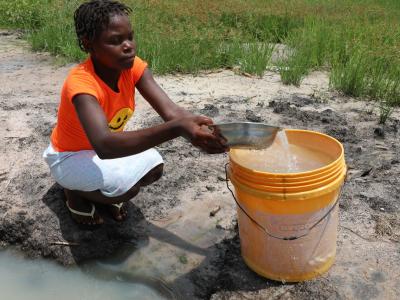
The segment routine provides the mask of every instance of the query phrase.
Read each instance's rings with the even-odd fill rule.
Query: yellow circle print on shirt
[[[108,126],[109,127],[111,131],[122,131],[124,127],[132,115],[134,111],[129,108],[122,108],[117,112],[109,123]]]

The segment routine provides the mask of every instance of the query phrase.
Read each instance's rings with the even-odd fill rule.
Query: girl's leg
[[[140,187],[148,185],[160,179],[163,173],[163,164],[160,164],[154,168],[147,173],[140,181],[124,194],[116,197],[107,197],[102,194],[99,190],[88,192],[79,191],[75,190],[69,190],[65,189],[65,193],[69,204],[71,208],[85,212],[90,211],[91,207],[88,201],[96,203],[105,204],[109,204],[110,206],[110,211],[113,216],[117,221],[121,221],[126,218],[126,210],[122,205],[121,209],[115,206],[110,205],[111,204],[117,204],[129,201],[137,195],[140,191]],[[103,220],[96,219],[91,221],[96,224],[101,224]],[[82,221],[81,219],[86,217],[80,217],[80,220],[76,221]]]
[[[161,163],[151,170],[139,181],[141,186],[146,186],[151,184],[157,181],[161,178],[163,174],[163,169],[164,165],[165,164]]]
[[[74,191],[64,188],[64,192],[66,199],[66,203],[70,210],[72,209],[82,213],[90,213],[93,208],[93,204],[86,200]],[[78,224],[91,225],[90,226],[103,224],[104,222],[103,218],[98,214],[95,209],[93,217],[89,216],[85,216],[71,211],[71,216]]]

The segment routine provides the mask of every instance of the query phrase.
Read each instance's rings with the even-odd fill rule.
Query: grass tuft
[[[138,43],[138,55],[147,60],[154,71],[159,74],[179,72],[186,73],[195,73],[201,70],[221,68],[239,68],[240,72],[262,76],[271,60],[272,44],[284,44],[291,52],[277,62],[282,81],[286,84],[300,85],[304,77],[313,70],[320,69],[330,70],[330,85],[347,95],[364,97],[380,102],[383,119],[393,110],[385,108],[400,105],[400,5],[398,0],[269,0],[223,0],[219,1],[203,0],[125,0],[134,10],[132,21]],[[74,11],[83,0],[20,0],[10,1],[0,0],[0,27],[23,29],[34,50],[47,51],[68,61],[80,61],[87,55],[78,48],[75,36],[72,16]]]

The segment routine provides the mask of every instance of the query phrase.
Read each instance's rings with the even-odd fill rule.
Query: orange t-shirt
[[[135,105],[134,99],[135,89],[135,85],[141,77],[148,64],[142,61],[139,57],[135,57],[133,65],[131,69],[125,70],[121,73],[118,83],[119,93],[114,91],[96,75],[91,59],[89,58],[84,62],[78,65],[71,70],[63,86],[61,93],[61,100],[58,111],[58,118],[57,123],[52,132],[51,138],[51,142],[56,151],[62,152],[69,151],[89,150],[93,149],[83,129],[72,101],[73,97],[79,94],[88,94],[95,97],[104,111],[109,127],[111,131],[121,131],[133,113]]]

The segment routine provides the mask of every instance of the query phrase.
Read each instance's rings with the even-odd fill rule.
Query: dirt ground
[[[0,209],[0,247],[15,246],[31,257],[45,257],[69,266],[91,259],[102,259],[115,255],[120,258],[131,257],[131,267],[147,270],[154,268],[179,299],[400,299],[400,147],[399,142],[400,116],[396,111],[383,127],[378,125],[379,113],[376,104],[340,96],[329,89],[328,74],[316,72],[307,77],[300,87],[283,86],[277,73],[267,72],[262,79],[240,76],[229,70],[191,75],[158,76],[157,80],[174,101],[194,112],[212,117],[216,121],[258,121],[293,128],[303,128],[324,132],[344,143],[349,174],[340,202],[340,224],[338,230],[338,245],[336,262],[327,274],[305,283],[285,284],[266,280],[247,268],[241,257],[234,201],[226,188],[224,165],[228,160],[227,155],[205,155],[180,138],[162,145],[158,149],[165,160],[165,176],[157,183],[145,189],[130,203],[128,220],[119,225],[107,217],[105,226],[93,231],[79,229],[71,220],[63,202],[61,189],[52,179],[41,155],[48,143],[51,130],[55,122],[61,84],[72,65],[59,67],[49,55],[30,52],[28,46],[13,33],[2,31],[0,35]],[[138,94],[136,112],[127,128],[132,129],[154,125],[162,121]],[[220,210],[212,218],[209,213],[219,206]]]

